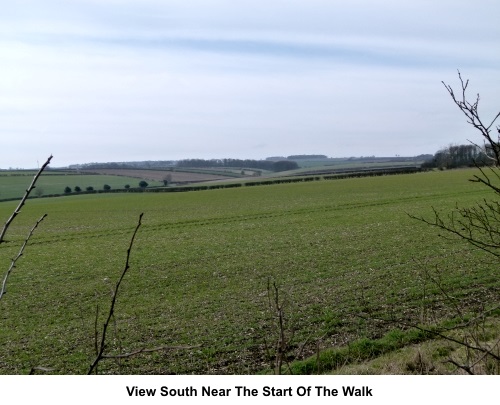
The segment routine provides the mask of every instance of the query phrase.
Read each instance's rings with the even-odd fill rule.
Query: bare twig
[[[453,91],[452,87],[442,82],[454,102],[467,118],[467,122],[479,131],[493,154],[490,158],[496,166],[500,166],[500,142],[494,140],[491,134],[491,128],[500,116],[500,111],[496,114],[489,124],[484,124],[479,116],[478,109],[480,98],[478,93],[474,102],[469,102],[466,96],[466,92],[469,82],[468,80],[464,81],[461,75],[460,71],[457,72],[461,83],[461,98],[458,98]]]
[[[431,281],[434,285],[438,287],[438,288],[441,293],[455,310],[458,317],[462,320],[464,320],[464,316],[463,312],[459,306],[456,298],[452,296],[448,293],[440,280],[432,276],[431,272],[424,267],[424,273],[425,277]],[[436,268],[437,271],[437,265]]]
[[[476,247],[500,259],[500,230],[497,225],[500,221],[500,202],[483,200],[483,203],[477,203],[475,207],[463,208],[456,207],[444,220],[434,207],[434,218],[431,220],[409,214],[412,219],[416,219],[428,225],[439,228],[448,234],[456,236]]]
[[[132,235],[127,252],[125,265],[120,277],[116,284],[114,289],[112,292],[112,298],[110,308],[105,322],[103,326],[100,342],[98,342],[98,335],[99,335],[97,326],[98,308],[96,312],[95,329],[95,343],[96,357],[90,367],[88,373],[91,374],[98,371],[97,370],[98,365],[102,359],[121,359],[131,357],[143,353],[150,353],[165,350],[190,349],[199,347],[202,345],[188,346],[162,346],[151,348],[142,348],[127,353],[119,354],[105,354],[107,334],[108,328],[109,328],[114,317],[115,306],[120,286],[130,267],[129,262],[131,253],[137,232],[142,223],[143,212],[139,217],[138,223]]]
[[[320,344],[318,339],[316,342],[316,356],[317,370],[317,374],[320,375],[321,373],[321,369],[320,352]]]
[[[35,187],[36,182],[43,171],[49,164],[52,158],[52,154],[35,175],[31,183],[15,210],[5,223],[0,233],[0,244],[5,241],[5,235],[9,227],[15,218],[20,212],[31,192]],[[11,261],[11,263],[5,275],[2,283],[2,287],[0,291],[0,301],[7,292],[7,282],[9,277],[16,265],[17,260],[24,254],[24,250],[38,225],[43,221],[47,214],[44,214],[34,225],[29,232],[18,253]],[[34,367],[30,370],[30,374],[35,374],[37,370],[47,372],[53,371],[53,369],[41,367]]]
[[[370,320],[375,320],[392,323],[403,326],[416,329],[421,331],[444,339],[451,342],[456,343],[466,348],[482,353],[486,354],[490,356],[500,362],[500,356],[492,352],[489,348],[470,344],[465,341],[457,339],[451,336],[447,335],[442,331],[436,329],[426,328],[421,326],[414,323],[399,320],[379,318],[375,317],[371,317]],[[368,318],[358,314],[357,316],[363,319],[368,320]]]
[[[96,311],[94,325],[94,345],[95,355],[98,356],[99,356],[99,351],[98,338],[99,334],[98,329],[98,321],[99,309],[99,305],[96,305]]]
[[[99,363],[104,357],[104,351],[106,347],[106,339],[107,331],[114,313],[114,310],[119,289],[122,282],[126,274],[130,267],[129,263],[130,257],[131,252],[136,235],[142,223],[143,212],[139,217],[138,223],[132,235],[129,246],[127,251],[126,260],[124,268],[112,294],[112,298],[110,307],[107,318],[103,326],[101,338],[100,345],[96,344],[97,353],[94,361],[91,365],[88,374],[92,374],[97,367]],[[96,339],[97,337],[97,329],[96,331]]]
[[[275,314],[277,319],[278,333],[278,339],[276,343],[276,351],[274,368],[277,375],[281,374],[284,360],[286,361],[286,355],[288,348],[288,340],[285,331],[285,316],[284,309],[286,305],[286,299],[280,302],[279,289],[274,281],[271,289],[270,279],[268,277],[268,298],[270,311]]]
[[[26,191],[19,204],[10,217],[6,222],[0,232],[0,244],[4,242],[4,238],[7,230],[14,219],[20,212],[26,201],[28,197],[31,192],[35,187],[36,182],[43,171],[50,163],[53,156],[51,155],[35,175],[30,185]]]
[[[471,375],[475,375],[474,374],[472,371],[471,367],[464,365],[460,364],[454,360],[453,359],[449,359],[445,362],[452,364],[458,368],[463,370],[467,372],[467,374]]]
[[[498,355],[494,354],[493,350],[498,347],[500,340],[499,338],[493,345],[484,345],[478,340],[477,331],[469,337],[474,340],[476,345],[480,347],[484,347],[485,351],[480,351],[473,347],[467,346],[467,336],[460,344],[465,347],[466,351],[466,356],[465,360],[466,364],[461,364],[457,361],[451,358],[445,361],[456,366],[456,367],[465,371],[470,375],[476,374],[475,369],[477,365],[484,364],[488,363],[488,357],[495,359],[498,366],[499,361]],[[481,354],[476,355],[478,351]]]
[[[2,299],[6,292],[6,287],[8,279],[13,270],[16,266],[17,261],[23,254],[24,250],[35,230],[38,226],[44,219],[48,214],[44,214],[35,224],[30,231],[27,237],[21,247],[16,257],[13,258],[9,267],[3,280],[2,287],[0,291],[0,299]]]

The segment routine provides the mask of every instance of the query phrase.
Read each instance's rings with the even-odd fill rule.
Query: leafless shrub
[[[479,93],[472,102],[467,99],[468,80],[464,80],[458,71],[461,88],[458,96],[451,86],[442,82],[453,101],[467,118],[467,122],[475,128],[481,135],[484,145],[484,154],[488,161],[475,163],[480,174],[475,175],[470,180],[487,187],[494,195],[493,199],[485,199],[481,202],[471,207],[458,207],[444,218],[435,208],[433,217],[429,219],[421,217],[410,216],[440,230],[441,236],[463,241],[489,254],[497,261],[500,257],[500,203],[498,199],[500,195],[500,146],[499,137],[492,134],[492,130],[496,121],[500,116],[500,112],[495,115],[491,121],[486,122],[481,118],[478,110],[480,98]],[[500,366],[499,347],[500,339],[488,339],[486,318],[500,307],[487,309],[481,306],[474,314],[470,314],[460,301],[451,296],[437,279],[432,277],[431,272],[426,272],[426,278],[439,289],[440,293],[461,322],[452,329],[425,329],[432,333],[451,342],[458,344],[463,350],[460,358],[451,358],[447,361],[468,374],[482,373],[486,370],[498,370]],[[496,130],[500,135],[500,127],[496,126]],[[417,325],[407,325],[413,327],[422,328]],[[458,334],[457,330],[463,331]]]
[[[272,328],[274,336],[270,345],[265,339],[264,343],[268,358],[272,360],[271,368],[273,369],[275,374],[282,375],[285,363],[290,374],[292,372],[288,358],[293,358],[300,357],[309,339],[299,345],[293,345],[292,342],[294,338],[294,331],[291,325],[290,312],[291,306],[287,296],[280,288],[275,281],[271,282],[271,278],[268,278],[267,285],[267,289],[268,309],[272,319]],[[293,349],[297,349],[298,353],[291,354]]]

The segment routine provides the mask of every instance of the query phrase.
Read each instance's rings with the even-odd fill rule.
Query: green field
[[[478,185],[467,181],[474,170],[450,171],[212,190],[186,193],[99,194],[30,200],[9,230],[4,244],[0,245],[0,269],[6,269],[32,225],[43,213],[47,214],[8,281],[8,292],[1,301],[0,374],[26,374],[35,366],[50,368],[57,374],[86,373],[94,355],[95,316],[99,307],[99,329],[104,321],[112,289],[125,264],[126,252],[140,213],[145,213],[131,256],[131,266],[118,297],[115,321],[108,343],[108,352],[125,353],[140,348],[167,345],[197,345],[193,349],[160,351],[120,360],[103,360],[99,373],[144,374],[192,373],[199,374],[255,374],[271,366],[277,338],[274,315],[269,309],[268,282],[275,282],[285,302],[286,330],[290,340],[289,360],[304,358],[320,350],[341,346],[363,337],[378,338],[396,326],[374,320],[393,316],[420,323],[424,312],[433,314],[433,321],[439,322],[452,316],[437,287],[429,284],[425,275],[432,272],[449,294],[471,307],[478,298],[486,307],[497,302],[499,284],[496,265],[458,241],[439,238],[437,230],[410,218],[407,213],[432,217],[432,207],[447,213],[457,204],[470,205],[490,195]],[[17,203],[0,202],[0,218],[7,219]],[[373,321],[356,316],[361,313]]]
[[[31,197],[43,196],[57,194],[64,194],[65,187],[69,187],[74,191],[75,186],[79,186],[84,192],[87,187],[91,186],[96,190],[102,190],[105,184],[109,185],[113,189],[123,189],[127,184],[133,187],[138,187],[139,180],[141,179],[121,176],[107,175],[85,175],[70,173],[61,173],[48,171],[40,178],[34,191],[32,192]],[[33,178],[33,174],[28,171],[16,172],[0,172],[0,201],[15,198],[21,198]],[[164,184],[159,181],[147,180],[150,186],[159,186]]]

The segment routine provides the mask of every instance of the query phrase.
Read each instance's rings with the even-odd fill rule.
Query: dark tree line
[[[329,158],[325,155],[317,154],[306,155],[308,154],[304,154],[302,155],[293,155],[287,156],[287,159],[292,160],[298,160],[317,159],[327,159]]]
[[[491,160],[487,158],[489,154],[487,149],[480,148],[479,146],[472,144],[465,144],[463,145],[451,145],[436,152],[432,159],[425,162],[421,167],[428,168],[432,168],[449,169],[463,167],[484,166]]]
[[[168,167],[172,167],[175,162],[168,160],[162,160],[160,161],[147,161],[125,162],[116,162],[90,163],[69,165],[68,167],[71,169],[92,170],[105,169],[155,169]]]
[[[289,160],[280,161],[252,160],[248,159],[244,160],[236,159],[213,159],[209,160],[201,159],[185,159],[177,162],[176,166],[180,168],[192,167],[199,168],[215,167],[228,168],[249,168],[267,170],[278,172],[279,171],[293,170],[299,168],[298,164],[294,161],[287,161]]]

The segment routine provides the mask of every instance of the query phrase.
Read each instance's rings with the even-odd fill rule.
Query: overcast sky
[[[35,167],[53,153],[52,167],[89,162],[147,160],[174,160],[186,158],[240,158],[261,159],[269,156],[311,153],[337,157],[415,155],[434,152],[444,145],[480,140],[446,92],[441,80],[459,88],[457,69],[470,81],[471,97],[481,93],[481,112],[487,120],[500,110],[500,2],[496,0],[421,0],[417,1],[371,0],[66,0],[15,0],[2,2],[0,17],[0,167]]]

